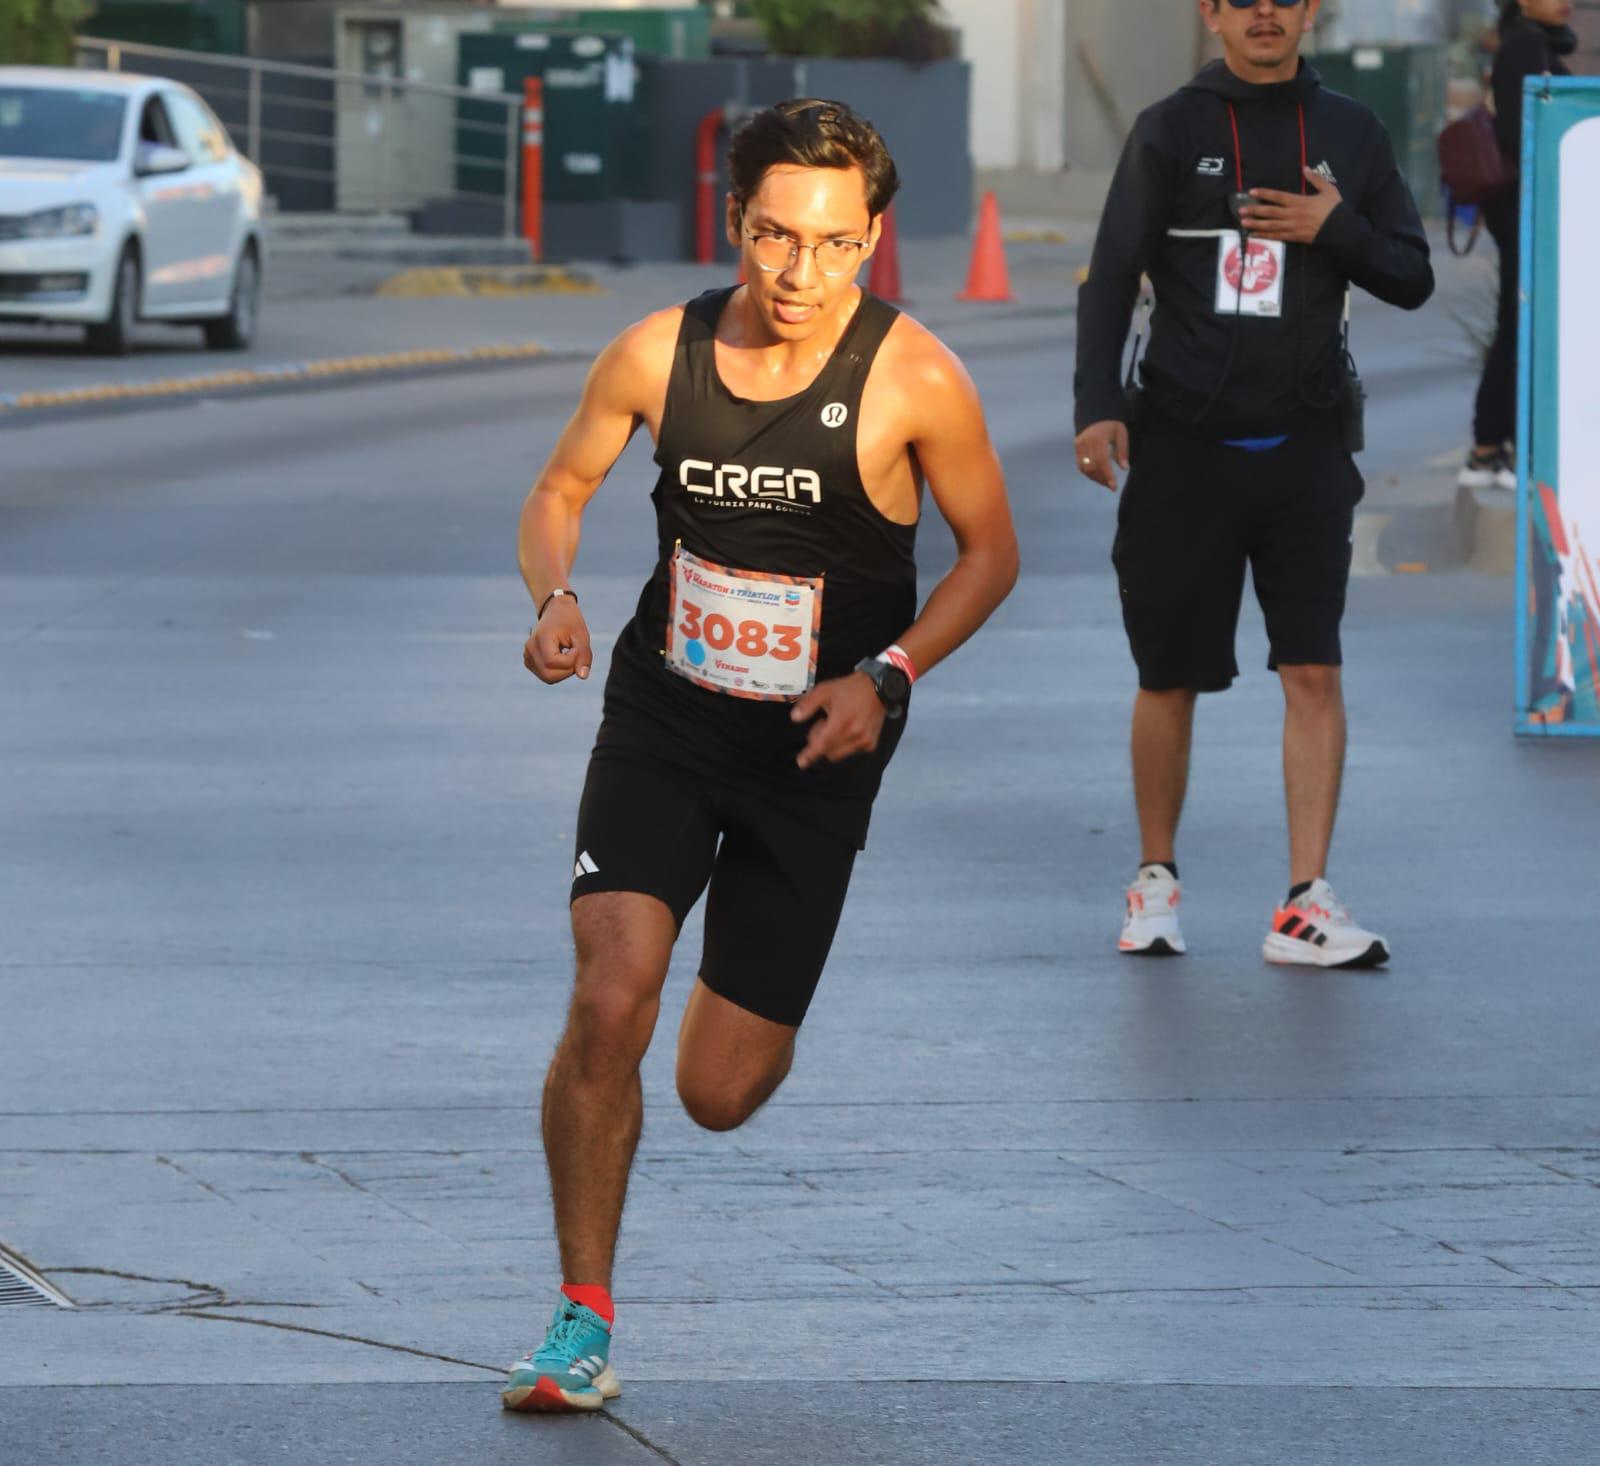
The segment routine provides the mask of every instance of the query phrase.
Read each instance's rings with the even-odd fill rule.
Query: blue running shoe
[[[505,1409],[541,1412],[591,1411],[600,1409],[605,1400],[619,1396],[621,1386],[609,1363],[610,1326],[593,1311],[562,1296],[543,1344],[511,1367],[508,1383],[501,1396]]]

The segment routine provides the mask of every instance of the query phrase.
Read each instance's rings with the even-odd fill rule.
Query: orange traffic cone
[[[1005,303],[1013,301],[1004,250],[998,202],[994,191],[988,191],[982,200],[978,229],[966,288],[957,298],[962,301]]]
[[[872,293],[888,303],[899,304],[902,298],[901,276],[895,211],[892,203],[883,218],[879,241],[871,262],[868,287]]]

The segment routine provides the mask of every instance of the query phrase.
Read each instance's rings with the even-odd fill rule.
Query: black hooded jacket
[[[1079,290],[1076,387],[1076,427],[1126,417],[1121,362],[1142,273],[1150,274],[1156,302],[1141,372],[1148,402],[1158,412],[1191,423],[1204,412],[1203,431],[1220,438],[1280,433],[1335,416],[1339,397],[1343,306],[1348,282],[1406,310],[1422,306],[1435,288],[1426,236],[1382,123],[1365,106],[1327,89],[1304,60],[1294,80],[1266,86],[1244,82],[1218,61],[1204,68],[1189,85],[1140,114],[1122,155],[1103,214],[1087,280]],[[1301,109],[1307,164],[1331,176],[1342,197],[1312,246],[1287,246],[1281,317],[1234,317],[1216,312],[1218,239],[1170,233],[1237,228],[1227,205],[1242,169],[1244,187],[1301,192]],[[1240,147],[1235,149],[1229,102],[1236,112]]]
[[[1569,27],[1540,24],[1526,18],[1519,9],[1506,10],[1499,27],[1499,40],[1492,71],[1492,89],[1495,105],[1495,127],[1502,153],[1513,169],[1520,170],[1521,160],[1524,79],[1530,75],[1565,76],[1571,74],[1562,59],[1576,50],[1577,36]]]

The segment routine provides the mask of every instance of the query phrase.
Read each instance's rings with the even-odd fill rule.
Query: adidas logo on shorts
[[[597,874],[599,870],[598,866],[586,850],[579,855],[574,867],[573,876],[574,880],[579,879],[585,876]]]

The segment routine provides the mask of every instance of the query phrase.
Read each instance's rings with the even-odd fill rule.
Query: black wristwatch
[[[862,659],[855,669],[871,679],[879,697],[885,708],[886,716],[892,720],[903,717],[908,704],[912,683],[904,671],[889,662],[873,657]]]

